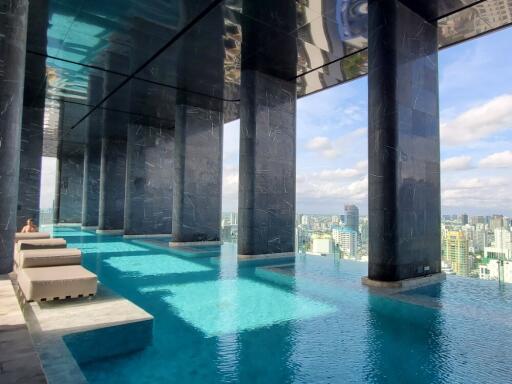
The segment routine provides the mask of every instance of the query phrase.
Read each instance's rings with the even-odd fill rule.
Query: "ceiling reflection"
[[[181,0],[173,1],[151,0],[38,0],[30,3],[25,96],[29,102],[47,106],[48,110],[72,110],[64,120],[48,118],[45,122],[45,131],[52,142],[60,128],[60,138],[81,140],[80,135],[70,132],[87,125],[89,115],[109,107],[108,99],[124,92],[131,101],[117,106],[117,112],[163,120],[170,130],[174,125],[174,106],[178,97],[185,97],[195,103],[220,104],[225,111],[225,122],[238,118],[240,91],[240,73],[243,68],[256,68],[296,82],[299,98],[367,74],[368,0],[291,0],[278,2],[267,0]],[[505,0],[400,0],[405,4],[438,26],[440,49],[508,25],[512,23],[512,2]],[[103,78],[101,87],[92,86],[94,77]]]

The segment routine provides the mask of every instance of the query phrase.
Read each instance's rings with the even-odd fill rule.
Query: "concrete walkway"
[[[28,330],[11,282],[7,275],[0,275],[0,383],[5,384],[18,383],[22,384],[43,383],[47,383],[40,361],[34,347],[30,334]]]

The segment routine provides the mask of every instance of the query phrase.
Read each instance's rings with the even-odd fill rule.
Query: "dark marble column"
[[[250,22],[241,25],[245,43],[242,48],[242,67],[240,99],[240,140],[238,250],[240,257],[252,257],[269,254],[286,254],[294,252],[295,223],[296,143],[296,84],[294,80],[297,66],[297,50],[295,38],[283,39],[277,52],[273,47],[275,38],[270,30],[258,27],[256,23]],[[296,11],[294,2],[277,2],[269,0],[264,0],[260,3],[249,1],[243,1],[243,10],[245,14],[259,18],[268,18],[275,27],[287,33],[296,29]],[[262,54],[251,56],[255,50],[261,50]]]
[[[205,241],[212,242],[220,241],[222,169],[223,117],[222,111],[186,105],[176,105],[175,146],[172,227],[174,244]]]
[[[369,6],[369,177],[369,279],[381,281],[396,281],[440,272],[440,166],[438,88],[437,35],[436,25],[425,20],[397,0],[371,0]]]
[[[112,231],[122,232],[124,227],[125,182],[126,178],[126,148],[127,132],[129,121],[129,115],[118,111],[127,111],[129,102],[130,94],[124,90],[118,92],[107,100],[104,105],[106,109],[103,112],[103,132],[101,156],[100,187],[98,230],[101,233]],[[108,61],[109,69],[122,68],[126,63],[126,57],[109,52]],[[104,92],[113,88],[119,81],[117,77],[106,73],[104,81]]]
[[[101,159],[101,128],[103,113],[96,111],[88,118],[87,135],[87,144],[85,148],[84,159],[83,184],[82,213],[81,223],[83,228],[95,228],[98,226],[99,204],[100,179]],[[89,86],[88,93],[89,105],[100,99],[103,92],[103,77],[99,74],[89,76]]]
[[[17,226],[19,230],[26,223],[27,219],[32,218],[37,225],[39,221],[40,188],[41,176],[42,150],[43,142],[44,106],[44,98],[41,106],[29,105],[25,105],[23,109],[23,118],[21,138],[20,161],[19,186],[17,217]]]
[[[83,179],[83,149],[81,145],[72,143],[63,142],[59,158],[60,175],[59,196],[59,223],[81,223],[82,207]]]
[[[25,83],[23,101],[23,109],[20,162],[17,220],[18,230],[25,224],[28,218],[32,218],[35,223],[39,225],[39,210],[42,154],[43,144],[43,133],[46,87],[46,58],[42,56],[27,55],[25,65]],[[48,0],[32,1],[29,7],[27,34],[29,40],[44,48],[47,43],[48,11]]]
[[[178,52],[176,77],[179,90],[177,94],[175,121],[175,147],[172,225],[173,239],[172,246],[190,242],[220,242],[222,170],[223,118],[224,62],[225,54],[223,40],[218,37],[224,34],[224,17],[222,7],[215,7],[200,23],[202,27],[193,29],[182,40]],[[209,4],[209,0],[199,0],[194,2],[182,1],[184,15],[192,16]],[[203,96],[196,94],[197,89],[208,94]],[[200,61],[196,52],[203,52]]]
[[[174,136],[169,127],[162,128],[133,123],[128,128],[126,171],[126,189],[124,219],[124,225],[125,235],[171,234],[172,187]]]
[[[100,195],[99,208],[98,231],[119,231],[123,229],[124,225],[125,178],[126,168],[126,138],[103,137],[102,141],[100,183]]]
[[[23,92],[25,64],[28,5],[28,0],[2,1],[0,16],[0,274],[11,272],[13,260],[12,258],[16,225],[20,153],[20,142],[22,123]]]
[[[239,218],[238,231],[238,254],[243,255],[255,255],[294,252],[295,214],[296,122],[296,87],[295,83],[267,75],[258,71],[246,70],[242,72],[240,124]]]

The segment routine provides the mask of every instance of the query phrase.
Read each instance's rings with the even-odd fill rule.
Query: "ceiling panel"
[[[133,121],[140,121],[141,117],[172,128],[174,119],[174,103],[179,96],[199,105],[209,105],[226,110],[225,121],[237,118],[241,70],[254,68],[291,80],[296,78],[298,95],[303,96],[366,74],[367,68],[368,5],[366,0],[309,0],[281,1],[276,5],[275,0],[206,0],[184,1],[156,0],[40,0],[31,3],[28,39],[26,102],[37,102],[44,95],[51,117],[64,104],[68,113],[62,118],[64,137],[79,141],[84,139],[83,129],[90,123],[89,113],[96,120],[104,110],[128,114]],[[512,0],[400,0],[429,19],[438,19],[440,49],[512,23]],[[54,138],[55,123],[48,117],[46,132]],[[271,5],[276,12],[267,12]]]

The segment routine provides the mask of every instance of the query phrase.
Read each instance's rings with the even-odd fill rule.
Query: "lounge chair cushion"
[[[47,249],[66,248],[67,245],[66,240],[59,238],[54,238],[52,239],[44,239],[22,240],[18,241],[15,246],[14,255],[14,263],[16,268],[19,264],[19,255],[20,251],[32,249]]]
[[[51,237],[50,233],[42,232],[34,232],[22,233],[20,232],[15,234],[15,241],[21,240],[42,239],[48,239]]]
[[[18,283],[27,301],[35,300],[39,301],[72,298],[94,295],[97,290],[97,276],[79,265],[70,265],[68,266],[62,266],[20,269],[18,276]]]
[[[80,265],[81,261],[81,250],[74,248],[59,248],[55,249],[39,249],[23,250],[18,253],[18,267],[23,268],[46,267],[53,266],[76,265]]]
[[[66,248],[67,244],[66,240],[62,238],[53,238],[49,239],[44,239],[22,240],[18,241],[15,248],[17,252],[22,250],[35,249],[47,249],[62,248]]]

